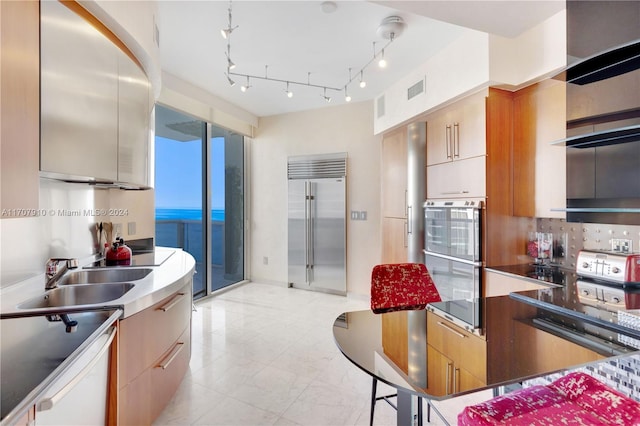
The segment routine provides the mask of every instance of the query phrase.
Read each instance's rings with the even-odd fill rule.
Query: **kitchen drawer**
[[[153,396],[151,403],[151,419],[153,420],[158,417],[171,399],[182,381],[189,366],[191,351],[191,344],[190,328],[189,326],[175,343],[158,361],[151,369],[151,392]]]
[[[190,325],[183,332],[175,342],[159,358],[132,381],[119,390],[119,425],[136,425],[151,424],[159,415],[173,396],[184,377],[189,365],[191,351],[190,338]]]
[[[191,292],[191,284],[188,284],[177,292],[149,308],[121,321],[120,326],[121,331],[120,340],[121,351],[120,355],[119,386],[122,387],[134,379],[171,347],[178,338],[190,324],[192,303]]]
[[[466,370],[471,374],[484,382],[486,381],[487,352],[486,341],[479,337],[466,331],[447,320],[431,312],[427,312],[427,343],[451,360],[455,364]]]

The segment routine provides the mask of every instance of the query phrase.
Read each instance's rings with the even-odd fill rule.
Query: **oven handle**
[[[448,260],[462,263],[470,265],[477,267],[482,267],[483,265],[482,261],[473,261],[461,258],[443,254],[429,251],[423,249],[423,254]]]

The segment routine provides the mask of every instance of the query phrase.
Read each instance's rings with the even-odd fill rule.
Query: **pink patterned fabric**
[[[428,303],[441,301],[440,296],[424,264],[416,263],[400,263],[398,264],[387,264],[377,265],[373,268],[371,280],[371,308],[374,313],[381,313],[401,310],[424,309]]]
[[[513,425],[640,425],[640,403],[608,387],[594,378],[584,373],[576,372],[567,375],[546,386],[535,386],[496,397],[488,401],[465,408],[458,416],[458,426],[507,424]]]

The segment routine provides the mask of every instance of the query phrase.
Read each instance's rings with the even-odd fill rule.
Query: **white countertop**
[[[153,305],[175,292],[191,280],[195,269],[195,260],[190,254],[180,249],[156,247],[156,251],[173,251],[172,255],[159,266],[127,266],[126,268],[149,268],[153,271],[143,279],[131,281],[135,286],[121,297],[105,303],[73,306],[73,310],[77,311],[107,307],[111,308],[116,307],[124,310],[123,319]],[[45,273],[10,286],[0,291],[0,314],[31,314],[51,312],[51,308],[33,309],[19,309],[18,305],[27,300],[44,295]],[[85,265],[81,264],[79,269],[90,264],[88,261]],[[120,266],[108,268],[124,268]]]

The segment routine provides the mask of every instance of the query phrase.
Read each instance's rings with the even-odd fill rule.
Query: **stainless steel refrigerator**
[[[346,295],[346,153],[324,155],[288,157],[288,280],[291,287]]]

